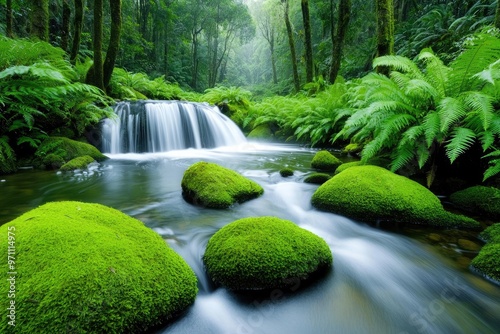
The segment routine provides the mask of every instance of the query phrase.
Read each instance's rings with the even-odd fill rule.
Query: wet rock
[[[471,251],[477,251],[481,249],[481,246],[474,242],[466,239],[459,239],[457,243],[460,248],[464,250]]]

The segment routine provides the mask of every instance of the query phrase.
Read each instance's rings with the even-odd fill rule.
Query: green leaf
[[[454,130],[451,136],[451,139],[447,142],[446,147],[446,153],[451,163],[452,163],[469,148],[473,145],[475,141],[476,135],[473,131],[467,128],[458,127],[454,129]]]

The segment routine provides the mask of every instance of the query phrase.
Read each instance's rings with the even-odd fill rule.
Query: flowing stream
[[[199,279],[199,293],[193,306],[183,315],[166,327],[158,330],[156,334],[238,334],[263,333],[274,334],[345,333],[498,333],[500,326],[500,287],[468,271],[460,270],[426,245],[403,235],[383,231],[332,213],[320,212],[311,206],[310,199],[317,186],[304,183],[303,178],[311,172],[310,163],[315,151],[292,145],[248,143],[236,126],[217,110],[201,104],[143,102],[136,104],[124,103],[118,105],[119,121],[107,121],[104,125],[103,151],[111,158],[103,163],[90,165],[87,169],[68,172],[25,170],[12,175],[0,176],[0,224],[7,222],[24,212],[50,201],[70,200],[99,203],[115,208],[140,220],[163,237],[192,267]],[[236,294],[213,286],[205,273],[201,259],[208,240],[221,227],[240,218],[267,215],[288,219],[325,239],[331,249],[334,259],[333,270],[314,284],[297,284],[287,291],[276,290],[262,294]],[[237,171],[260,184],[265,190],[261,197],[225,210],[206,209],[186,203],[181,196],[181,181],[184,171],[192,164],[201,160],[214,162]],[[295,172],[292,177],[282,178],[278,170],[290,166]]]

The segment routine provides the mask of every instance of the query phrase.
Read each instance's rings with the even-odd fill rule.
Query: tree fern
[[[476,138],[476,134],[471,129],[461,127],[457,127],[452,131],[451,138],[447,141],[446,148],[446,154],[452,164],[460,155],[461,155],[474,144]]]

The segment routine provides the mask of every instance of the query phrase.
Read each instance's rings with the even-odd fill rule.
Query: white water
[[[111,154],[128,153],[163,152],[192,148],[199,149],[233,145],[246,142],[244,135],[236,125],[216,107],[207,104],[175,101],[141,101],[137,102],[121,102],[116,105],[115,110],[118,117],[114,119],[108,119],[103,122],[102,129],[103,138],[102,143],[102,152]]]

